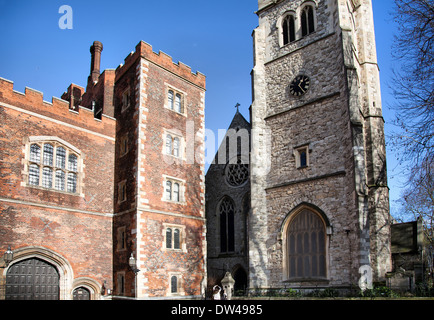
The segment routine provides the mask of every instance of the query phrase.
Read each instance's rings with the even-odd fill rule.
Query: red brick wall
[[[112,284],[112,233],[114,140],[115,120],[105,117],[100,121],[93,119],[93,113],[85,109],[80,109],[78,113],[69,110],[68,103],[56,98],[51,104],[43,100],[42,94],[31,89],[26,89],[24,94],[13,92],[13,86],[11,82],[0,79],[0,159],[1,163],[0,186],[0,255],[9,245],[14,249],[30,246],[41,246],[52,250],[67,259],[74,271],[74,277],[91,277],[102,285],[105,279],[110,288]],[[25,160],[26,144],[31,136],[53,136],[63,140],[80,150],[83,163],[81,194],[74,194],[50,190],[40,187],[27,186],[27,176],[25,172]]]
[[[136,52],[127,57],[123,66],[116,70],[115,111],[117,122],[117,139],[127,135],[129,144],[128,154],[119,157],[119,145],[116,152],[116,185],[122,181],[126,181],[128,201],[121,203],[117,202],[117,189],[115,191],[114,246],[117,247],[117,229],[126,225],[127,250],[114,257],[114,280],[118,272],[125,272],[125,293],[129,296],[134,296],[134,275],[128,265],[128,257],[132,252],[137,259],[138,267],[141,271],[137,274],[137,293],[139,297],[160,297],[169,295],[170,283],[170,274],[173,272],[181,274],[181,291],[183,295],[201,295],[201,283],[205,276],[204,261],[204,183],[203,146],[203,138],[196,139],[196,132],[204,130],[204,105],[205,77],[200,74],[192,74],[190,68],[180,63],[175,65],[169,56],[163,53],[155,54],[149,45],[141,41],[136,48]],[[175,159],[171,164],[163,153],[165,143],[164,134],[165,130],[176,129],[187,144],[183,159]],[[185,241],[186,251],[178,252],[164,250],[164,222],[183,226],[185,233]],[[184,203],[180,204],[164,201],[163,174],[185,181]],[[181,115],[165,108],[167,84],[185,93],[185,114]],[[121,113],[122,93],[129,86],[134,104],[128,109]],[[187,128],[191,128],[192,134],[188,137]],[[199,153],[197,162],[194,153]],[[115,280],[115,293],[118,288]]]

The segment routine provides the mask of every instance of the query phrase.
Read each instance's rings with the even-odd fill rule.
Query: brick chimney
[[[101,53],[103,49],[103,47],[102,43],[98,41],[94,41],[93,45],[90,47],[91,57],[91,66],[90,75],[88,79],[88,85],[90,84],[94,84],[99,81],[98,80],[100,75],[100,69]]]

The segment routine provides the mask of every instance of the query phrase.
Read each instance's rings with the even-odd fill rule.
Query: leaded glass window
[[[170,181],[166,181],[166,191],[165,189],[166,196],[166,200],[172,200],[172,182]]]
[[[75,193],[77,189],[77,177],[75,173],[69,172],[71,173],[68,173],[67,187],[67,191],[70,192]]]
[[[168,93],[168,105],[169,109],[173,110],[174,108],[174,92],[171,90],[169,90]]]
[[[31,162],[35,162],[39,163],[40,161],[40,154],[41,150],[40,146],[36,144],[32,144],[30,147],[30,160]]]
[[[182,111],[182,103],[181,99],[182,99],[180,94],[178,92],[175,97],[175,111],[181,113]]]
[[[322,279],[326,277],[326,239],[325,224],[319,215],[309,210],[305,209],[296,215],[294,219],[290,223],[287,233],[288,271],[288,279]]]
[[[35,164],[31,164],[29,167],[29,184],[31,185],[38,186],[39,184],[39,166]]]
[[[43,170],[42,182],[42,186],[45,188],[52,188],[52,186],[53,170],[49,167],[44,167]]]
[[[71,147],[67,147],[66,144],[60,142],[55,139],[45,141],[37,137],[28,139],[37,143],[31,143],[29,147],[28,162],[28,185],[33,186],[38,186],[43,188],[74,193],[78,193],[79,169],[79,157],[76,149],[74,152]]]
[[[48,166],[52,166],[53,164],[53,157],[54,149],[52,145],[47,143],[48,144],[44,144],[44,147],[43,164]]]
[[[180,231],[179,229],[175,229],[174,232],[174,246],[173,244],[174,249],[180,249]]]
[[[63,169],[65,168],[66,158],[66,150],[62,147],[57,147],[56,152],[56,167],[59,168]]]
[[[172,247],[172,230],[171,228],[167,228],[166,231],[166,247],[167,249],[171,249]]]
[[[60,191],[64,191],[65,189],[65,175],[64,171],[60,170],[56,170],[55,177],[55,189]]]

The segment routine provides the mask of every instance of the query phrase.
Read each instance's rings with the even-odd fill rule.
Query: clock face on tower
[[[304,75],[299,75],[291,82],[290,87],[290,93],[295,96],[300,96],[304,94],[305,94],[308,89],[310,84],[310,78]]]

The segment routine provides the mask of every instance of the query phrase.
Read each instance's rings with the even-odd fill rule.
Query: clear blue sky
[[[18,1],[0,0],[0,77],[14,81],[14,89],[21,92],[28,87],[44,92],[44,100],[51,101],[53,96],[60,97],[70,84],[74,83],[85,87],[90,69],[90,57],[89,48],[94,40],[102,41],[104,48],[102,54],[101,69],[116,68],[141,40],[151,44],[155,52],[162,51],[172,56],[174,62],[180,61],[192,67],[193,72],[200,71],[207,76],[206,110],[206,127],[217,134],[217,130],[227,128],[235,112],[235,103],[241,103],[240,111],[248,119],[248,109],[251,103],[251,93],[250,72],[253,65],[252,30],[258,26],[258,19],[254,13],[257,8],[257,0],[191,0],[177,1],[173,0],[91,1],[64,0],[36,1],[22,0]],[[391,100],[389,84],[393,62],[391,58],[391,45],[396,25],[390,16],[393,0],[373,0],[374,13],[383,102],[383,110],[386,122],[386,133],[390,133],[392,114],[388,107]],[[388,149],[388,172],[391,191],[391,205],[399,197],[401,180],[394,154]],[[60,30],[58,23],[63,14],[58,13],[60,6],[67,4],[73,9],[73,30]]]

